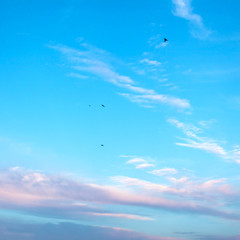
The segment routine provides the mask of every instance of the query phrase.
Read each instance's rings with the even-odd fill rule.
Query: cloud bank
[[[215,208],[213,204],[209,205],[209,200],[214,201],[216,206],[218,197],[223,201],[225,199],[230,200],[229,196],[237,197],[236,194],[231,192],[229,186],[225,184],[223,179],[217,179],[200,184],[192,182],[187,183],[181,180],[182,185],[171,186],[153,183],[143,180],[126,177],[114,177],[116,181],[123,183],[130,188],[122,187],[115,185],[102,185],[91,183],[84,183],[80,181],[58,176],[18,169],[13,169],[9,171],[2,171],[0,177],[0,182],[1,186],[0,193],[0,208],[13,209],[39,215],[39,214],[50,217],[61,218],[76,219],[96,217],[112,217],[123,218],[133,220],[150,221],[154,219],[150,216],[141,216],[138,214],[109,211],[105,210],[109,204],[127,206],[138,206],[174,212],[179,214],[184,213],[206,215],[235,220],[240,220],[240,214],[235,212],[223,209],[223,210]],[[208,199],[205,203],[193,199]],[[139,192],[136,187],[143,189]],[[95,207],[96,204],[102,208]],[[167,196],[162,194],[167,192]]]

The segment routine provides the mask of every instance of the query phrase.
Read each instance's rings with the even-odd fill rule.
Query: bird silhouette
[[[102,104],[101,106],[104,107],[106,106]]]
[[[103,143],[102,145],[101,143],[101,147],[104,147]]]
[[[164,37],[164,42],[167,42],[169,40],[165,38]]]

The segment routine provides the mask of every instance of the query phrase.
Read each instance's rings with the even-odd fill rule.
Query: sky
[[[240,115],[240,50],[239,1],[175,0],[120,0],[116,1],[106,0],[57,0],[46,1],[15,0],[0,2],[0,37],[0,129],[0,238],[12,240],[65,240],[94,239],[117,240],[240,240],[240,127],[239,123]]]

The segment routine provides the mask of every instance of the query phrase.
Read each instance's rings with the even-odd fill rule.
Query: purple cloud
[[[240,214],[219,209],[212,206],[200,204],[190,200],[182,199],[174,200],[171,198],[166,198],[157,196],[153,193],[143,191],[140,193],[133,190],[135,189],[123,190],[119,187],[111,185],[105,186],[97,184],[84,183],[64,177],[43,174],[38,172],[26,171],[16,169],[9,171],[2,171],[0,177],[0,182],[1,186],[0,193],[0,207],[12,209],[17,209],[32,212],[44,213],[47,215],[51,213],[57,217],[61,214],[66,217],[73,218],[77,216],[93,216],[98,217],[105,215],[111,217],[121,216],[127,218],[127,213],[112,213],[92,207],[92,204],[99,204],[106,207],[108,204],[138,206],[167,210],[177,213],[187,213],[208,215],[235,220],[240,220]],[[140,216],[136,214],[130,218],[137,220],[143,220],[145,216]],[[207,185],[215,184],[212,182],[208,182]],[[145,184],[149,184],[147,181]]]

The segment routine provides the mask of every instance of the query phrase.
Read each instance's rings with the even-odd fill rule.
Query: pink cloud
[[[120,218],[124,218],[134,220],[151,221],[155,220],[152,218],[136,215],[132,214],[116,213],[101,213],[91,212],[87,214],[90,214],[88,215],[99,216],[107,217]]]
[[[0,179],[1,188],[0,193],[0,206],[10,208],[22,208],[31,210],[33,208],[46,208],[53,207],[67,212],[68,210],[73,212],[77,209],[84,211],[84,206],[76,206],[72,205],[77,202],[86,203],[92,203],[105,205],[112,204],[130,205],[163,209],[178,213],[184,213],[201,214],[214,216],[231,219],[240,219],[238,214],[214,208],[213,206],[198,204],[197,202],[186,200],[179,192],[187,193],[187,190],[178,189],[173,187],[151,183],[143,180],[127,178],[122,180],[131,185],[136,186],[142,185],[145,189],[153,191],[150,195],[147,191],[136,192],[134,188],[126,190],[116,186],[105,186],[97,184],[88,184],[62,177],[43,174],[39,175],[35,172],[18,170],[16,171],[9,171],[1,172]],[[157,192],[168,192],[178,194],[181,198],[174,200],[172,198],[155,196]],[[96,210],[92,208],[91,212],[96,212]],[[197,194],[194,192],[188,194],[192,195]],[[204,188],[206,191],[206,185],[210,185],[207,183]],[[89,211],[89,207],[85,212]]]

